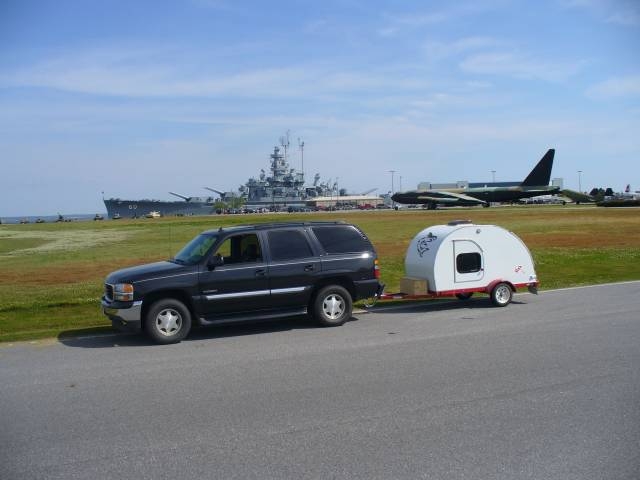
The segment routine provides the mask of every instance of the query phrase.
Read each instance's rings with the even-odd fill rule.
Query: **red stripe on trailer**
[[[380,300],[389,300],[400,299],[413,300],[446,297],[452,297],[458,294],[473,293],[484,293],[489,294],[496,285],[503,282],[502,280],[495,280],[484,287],[480,287],[464,289],[459,289],[436,292],[432,291],[425,295],[410,295],[402,292],[392,293],[382,293],[379,297]],[[539,282],[532,282],[512,284],[509,282],[504,282],[511,286],[515,290],[519,288],[538,287]]]

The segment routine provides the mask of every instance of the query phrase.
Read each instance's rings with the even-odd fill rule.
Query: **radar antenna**
[[[289,137],[290,133],[290,129],[286,131],[286,136],[284,136],[280,137],[280,143],[281,145],[284,149],[284,157],[286,163],[288,160],[287,154],[290,144]]]
[[[305,144],[299,137],[298,139],[298,144],[301,154],[301,170],[303,177],[302,177],[304,180],[304,148]]]

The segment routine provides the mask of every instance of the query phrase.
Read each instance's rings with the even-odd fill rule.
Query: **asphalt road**
[[[376,309],[339,328],[321,329],[304,320],[201,330],[179,345],[155,347],[139,336],[115,336],[0,346],[0,479],[170,479],[185,478],[258,479],[275,478],[422,479],[640,479],[640,282],[519,295],[507,308],[493,308],[485,298],[441,306],[413,304],[407,309]]]

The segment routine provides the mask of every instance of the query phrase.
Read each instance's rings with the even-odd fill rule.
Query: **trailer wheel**
[[[467,300],[471,298],[473,294],[473,292],[468,292],[464,293],[459,293],[455,295],[459,300]]]
[[[352,298],[348,291],[343,287],[336,285],[330,285],[321,289],[314,298],[312,306],[313,316],[316,321],[322,326],[328,327],[333,326],[339,326],[343,324],[351,317],[352,311]]]
[[[511,302],[513,293],[511,287],[506,283],[503,282],[496,285],[491,292],[490,296],[493,304],[498,307],[505,307]]]

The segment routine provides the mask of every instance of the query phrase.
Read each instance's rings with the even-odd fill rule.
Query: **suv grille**
[[[105,298],[109,300],[113,300],[113,285],[107,284],[105,284],[105,290],[104,295],[105,293]]]

